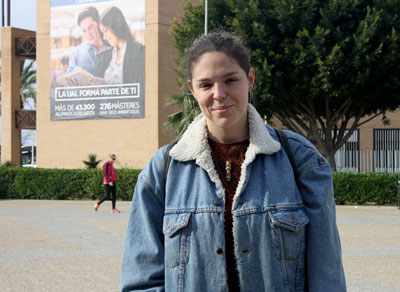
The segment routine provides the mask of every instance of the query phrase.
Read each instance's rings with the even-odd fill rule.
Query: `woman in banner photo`
[[[103,166],[103,170],[104,176],[103,181],[106,195],[99,201],[94,205],[94,210],[97,211],[100,206],[105,200],[110,199],[110,193],[112,196],[111,198],[112,202],[112,208],[111,213],[120,213],[120,212],[116,207],[116,182],[115,182],[117,177],[115,169],[113,165],[116,159],[116,155],[115,154],[111,154],[109,155],[109,159]]]
[[[104,77],[107,84],[117,84],[140,83],[144,83],[144,69],[145,47],[134,40],[131,31],[123,14],[119,8],[115,7],[110,7],[102,13],[100,20],[100,28],[103,34],[103,38],[113,47],[112,58],[105,72]]]
[[[292,152],[298,175],[295,175],[287,153],[281,146],[276,130],[266,125],[254,107],[249,103],[256,76],[250,64],[250,54],[238,37],[229,33],[221,31],[201,36],[186,50],[188,87],[200,106],[201,113],[191,124],[178,142],[171,148],[169,168],[164,173],[167,145],[156,152],[138,178],[132,201],[125,242],[122,264],[120,291],[167,291],[214,292],[225,291],[260,292],[268,291],[281,292],[309,291],[316,292],[345,292],[346,287],[341,255],[341,246],[335,218],[335,207],[331,169],[326,159],[320,155],[312,144],[301,135],[285,130],[288,143]]]

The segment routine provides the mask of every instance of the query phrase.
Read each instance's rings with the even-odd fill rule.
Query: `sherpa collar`
[[[208,142],[208,134],[206,124],[206,119],[202,113],[195,118],[176,145],[171,150],[170,154],[175,160],[182,161],[196,160],[196,163],[202,156],[203,158],[205,152],[211,151]],[[248,108],[249,136],[250,143],[246,155],[246,161],[252,162],[257,154],[272,154],[280,150],[280,143],[274,140],[269,133],[262,119],[254,107],[249,103]]]
[[[208,172],[210,178],[219,188],[224,189],[217,173],[215,169],[211,154],[211,150],[208,144],[208,134],[206,124],[206,119],[202,113],[195,118],[176,145],[171,149],[170,154],[173,159],[180,161],[187,161],[194,160],[201,167]],[[272,154],[280,150],[280,143],[274,140],[269,133],[262,119],[254,107],[249,104],[248,109],[249,135],[249,145],[245,156],[245,160],[242,165],[242,169],[239,183],[236,192],[235,199],[240,192],[245,180],[247,167],[255,158],[257,154]]]

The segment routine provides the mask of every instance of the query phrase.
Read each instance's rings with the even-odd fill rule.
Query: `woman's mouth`
[[[222,105],[224,106],[220,106],[213,108],[213,111],[217,113],[225,113],[233,106],[231,105]]]

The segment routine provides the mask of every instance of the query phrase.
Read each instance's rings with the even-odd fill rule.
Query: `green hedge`
[[[98,199],[104,195],[103,176],[101,169],[81,169],[77,170],[55,169],[26,168],[6,166],[0,166],[0,199],[55,199],[59,200],[70,199]],[[335,199],[337,204],[361,204],[395,205],[397,202],[397,181],[400,180],[400,173],[395,174],[383,173],[334,173],[334,183]],[[118,178],[117,181],[117,199],[122,200],[131,200],[133,192],[140,170],[124,169],[117,169]]]
[[[54,169],[26,168],[7,166],[0,166],[0,199],[54,199],[58,200],[73,199],[98,199],[104,195],[103,178],[103,173],[101,169]],[[117,172],[118,177],[117,182],[117,200],[131,200],[138,175],[141,170],[123,169],[118,169]]]
[[[359,204],[361,205],[369,203],[380,205],[393,205],[397,204],[397,181],[400,180],[400,173],[396,173],[392,174],[388,173],[345,173],[342,172],[338,173],[334,173],[334,183],[335,199],[337,204]]]

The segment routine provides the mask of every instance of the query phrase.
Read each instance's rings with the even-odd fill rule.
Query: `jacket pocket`
[[[300,255],[304,254],[305,248],[305,227],[308,223],[309,219],[303,209],[286,209],[282,210],[274,211],[269,212],[272,228],[272,238],[274,247],[275,257],[280,260],[285,260],[294,261],[298,259]]]
[[[163,227],[165,250],[165,265],[171,268],[175,268],[177,266],[181,264],[186,264],[189,259],[189,236],[190,232],[188,226],[189,220],[192,213],[183,213],[179,214],[168,214],[164,216],[163,223]]]

